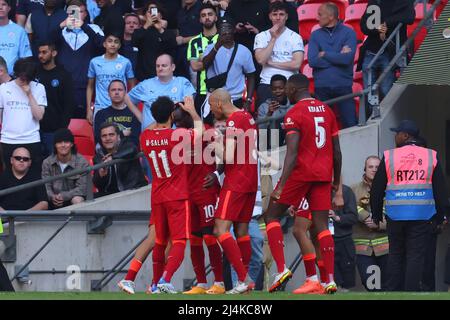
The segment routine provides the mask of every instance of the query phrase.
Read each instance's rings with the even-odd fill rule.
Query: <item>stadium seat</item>
[[[415,7],[416,16],[413,24],[407,26],[407,33],[408,37],[410,37],[421,21],[422,20],[423,20],[425,16],[423,3],[418,3]],[[414,40],[414,53],[418,49],[425,38],[427,34],[427,30],[424,26],[419,32]],[[426,9],[428,10],[427,11],[431,8],[431,4],[427,4]],[[436,20],[436,12],[434,12],[433,15],[433,20]]]
[[[77,150],[81,155],[86,156],[94,156],[95,154],[95,144],[94,140],[86,137],[74,136],[74,141],[77,148]]]
[[[344,22],[352,26],[356,33],[358,42],[362,42],[363,41],[365,36],[360,27],[360,21],[365,12],[367,5],[367,3],[356,3],[347,7],[345,17],[346,15]]]
[[[91,125],[89,124],[87,120],[83,119],[71,119],[68,127],[74,136],[75,144],[77,147],[79,153],[85,156],[95,156],[95,146],[93,129]]]
[[[305,75],[309,80],[310,82],[309,89],[311,94],[315,93],[314,92],[314,86],[313,71],[309,64],[305,64],[307,65],[304,65],[301,71],[301,73]]]
[[[327,2],[331,2],[335,4],[336,4],[339,9],[339,19],[344,21],[346,9],[348,6],[348,1],[346,0],[305,0],[304,3],[305,4],[309,4],[318,3],[322,4]]]
[[[299,28],[300,34],[303,40],[307,42],[310,37],[312,27],[318,23],[317,17],[318,13],[318,9],[321,4],[319,3],[309,3],[311,4],[306,4],[299,6],[297,10],[299,22]]]

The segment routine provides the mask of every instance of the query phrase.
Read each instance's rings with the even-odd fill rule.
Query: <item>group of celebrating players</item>
[[[240,294],[249,292],[254,288],[254,284],[247,274],[252,250],[248,228],[253,213],[258,185],[257,126],[251,114],[233,105],[229,93],[223,89],[217,89],[209,95],[208,102],[216,122],[226,121],[225,132],[219,132],[203,123],[195,108],[193,99],[187,96],[182,103],[174,103],[167,97],[160,97],[151,105],[151,112],[156,122],[145,130],[140,137],[141,148],[150,164],[152,173],[151,214],[148,237],[138,248],[126,277],[117,284],[125,293],[135,293],[134,279],[143,262],[152,250],[153,278],[147,293],[177,293],[171,282],[172,277],[183,261],[186,242],[190,242],[191,258],[197,282],[186,294]],[[269,204],[264,216],[270,249],[278,270],[268,292],[278,291],[292,276],[292,272],[285,266],[283,233],[278,219],[290,208],[298,208],[295,222],[309,230],[313,238],[303,237],[300,244],[307,252],[303,252],[305,267],[308,276],[304,284],[293,292],[323,294],[336,292],[337,287],[333,277],[334,269],[334,243],[332,235],[328,229],[328,213],[332,206],[339,207],[343,205],[342,192],[340,183],[341,161],[337,122],[331,109],[309,95],[309,80],[302,73],[290,76],[285,89],[289,100],[297,102],[285,115],[283,126],[285,131],[287,151],[281,176],[270,198]],[[222,251],[237,274],[238,280],[232,290],[226,291],[223,280]],[[203,241],[207,247],[215,281],[210,288],[206,281]],[[320,271],[320,282],[315,273],[316,262]],[[218,179],[223,172],[225,177],[221,186]],[[229,232],[233,225],[235,237]]]

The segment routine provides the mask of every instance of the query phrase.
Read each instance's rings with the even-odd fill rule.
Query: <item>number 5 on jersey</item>
[[[316,145],[318,149],[323,148],[326,142],[326,133],[325,128],[320,124],[324,123],[324,117],[314,117],[315,125],[316,140]]]

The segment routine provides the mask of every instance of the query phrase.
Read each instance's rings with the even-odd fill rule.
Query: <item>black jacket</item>
[[[334,221],[334,236],[335,240],[343,239],[352,236],[352,229],[354,224],[358,221],[356,200],[355,196],[351,188],[343,184],[342,189],[343,187],[344,208],[340,210],[335,211],[336,215],[340,216],[340,222]]]
[[[99,15],[94,19],[94,23],[100,27],[104,31],[105,36],[110,33],[114,33],[122,36],[123,38],[124,26],[125,26],[123,17],[122,16],[121,7],[113,5],[110,5],[102,8]]]
[[[443,172],[439,160],[438,160],[432,176],[432,186],[436,209],[436,215],[432,218],[437,224],[441,224],[443,221],[445,216],[448,216],[449,203],[448,200],[448,192]],[[383,157],[374,178],[370,194],[370,204],[372,213],[372,217],[375,223],[376,223],[382,220],[383,206],[385,194],[385,190],[387,185],[387,176],[385,162],[385,158]]]
[[[69,124],[75,108],[74,89],[72,77],[62,66],[58,65],[50,71],[43,69],[41,65],[38,70],[38,79],[40,83],[44,85],[46,91],[47,101],[47,106],[45,109],[44,117],[40,122],[40,130],[43,132],[53,132],[60,128],[66,128]]]
[[[415,18],[414,0],[368,0],[368,8],[373,5],[376,5],[380,7],[381,15],[381,23],[386,22],[388,30],[386,36],[386,40],[399,23],[403,24],[400,30],[400,43],[403,44],[407,38],[407,25],[412,24]],[[384,42],[379,38],[379,33],[377,29],[368,27],[368,22],[374,21],[373,12],[369,14],[367,9],[360,22],[361,31],[368,36],[361,49],[359,57],[357,70],[361,70],[366,51],[368,50],[376,54],[382,46]],[[395,54],[396,47],[395,44],[395,36],[393,40],[386,49],[392,58]]]
[[[137,70],[136,75],[137,79],[140,81],[156,76],[156,70],[155,66],[157,57],[163,53],[167,53],[173,56],[177,47],[176,38],[175,33],[171,30],[166,30],[162,33],[159,33],[156,28],[151,27],[147,29],[142,28],[135,30],[132,37],[132,45],[138,48],[137,66],[136,67]]]
[[[97,170],[95,171],[93,181],[94,185],[98,188],[100,194],[104,195],[113,193],[116,190],[123,191],[138,188],[147,185],[143,170],[140,164],[139,158],[123,163],[108,167],[108,174],[101,178]],[[117,152],[113,155],[113,159],[132,159],[137,155],[138,150],[135,144],[129,138],[123,138],[120,143]],[[105,152],[104,150],[98,150],[94,158],[94,164],[101,163]],[[116,170],[117,186],[112,186],[111,184],[112,170]]]
[[[226,11],[225,17],[231,20],[230,22],[235,25],[240,22],[244,24],[248,22],[258,29],[259,33],[272,27],[270,20],[268,16],[269,12],[269,0],[232,0]],[[253,53],[255,34],[247,32],[239,33],[235,32],[235,41],[245,46]],[[296,32],[298,33],[298,27]]]

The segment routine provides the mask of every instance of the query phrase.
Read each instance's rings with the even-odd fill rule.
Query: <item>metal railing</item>
[[[106,217],[120,221],[120,220],[131,221],[133,220],[148,221],[150,214],[149,210],[110,210],[106,211],[96,210],[77,210],[59,211],[57,212],[48,210],[44,211],[6,211],[2,213],[2,217],[6,217],[9,223],[8,228],[9,232],[8,236],[14,235],[14,221],[43,221],[40,219],[44,218],[53,217],[52,221],[65,220],[50,237],[39,248],[15,274],[11,279],[13,282],[36,258],[61,231],[72,221],[90,221],[97,218]],[[121,271],[114,270],[121,262],[118,263],[109,271],[105,277],[101,279],[100,283],[110,274],[117,271],[114,275]],[[127,253],[127,257],[132,252],[147,238],[145,236],[141,241],[136,244],[131,251]],[[101,287],[102,289],[107,283]],[[113,279],[111,278],[108,282]]]
[[[39,248],[15,274],[11,279],[11,282],[18,278],[21,274],[36,258],[61,231],[72,221],[94,221],[100,218],[108,217],[109,219],[129,221],[144,220],[149,220],[150,211],[146,210],[137,211],[115,210],[102,211],[100,210],[70,210],[66,211],[60,210],[56,211],[50,210],[35,211],[15,210],[8,210],[1,213],[1,217],[8,221],[8,236],[12,237],[15,233],[14,223],[17,221],[64,221],[50,237]],[[78,169],[52,177],[45,178],[21,185],[2,190],[0,190],[0,196],[4,196],[8,195],[58,180],[80,174],[86,174],[90,175],[91,171],[110,166],[136,160],[145,155],[141,152],[131,159],[117,159],[107,162],[101,163],[81,169]],[[103,288],[119,272],[125,267],[122,263],[120,270],[115,268],[127,257],[147,238],[145,237],[140,241],[127,253],[126,257],[121,259],[99,282],[96,287]],[[111,273],[115,273],[112,277],[108,278],[106,283],[102,283]],[[92,192],[92,180],[88,179],[91,183],[91,187],[88,186],[88,192]]]
[[[426,0],[420,0],[425,4],[424,6],[425,16],[417,26],[411,35],[405,42],[386,68],[384,70],[376,82],[373,86],[375,90],[379,87],[381,83],[388,74],[389,72],[401,57],[403,53],[407,51],[408,47],[412,44],[418,34],[421,30],[428,22],[436,10],[437,6],[441,4],[441,0],[436,0],[430,8],[430,10],[426,9]]]
[[[20,191],[21,191],[38,186],[44,185],[51,182],[69,177],[80,174],[82,175],[86,174],[89,175],[91,171],[94,171],[106,167],[131,161],[136,160],[144,156],[143,152],[139,152],[134,158],[128,159],[115,159],[111,161],[99,163],[95,165],[90,166],[81,169],[77,169],[55,176],[33,181],[28,183],[13,187],[2,190],[0,190],[0,197]],[[89,183],[87,192],[92,194],[92,184],[89,187]],[[88,183],[89,181],[92,183],[92,179],[88,179]]]

